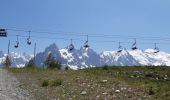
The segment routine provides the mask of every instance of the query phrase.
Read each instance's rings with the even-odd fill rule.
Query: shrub
[[[108,70],[108,65],[105,65],[101,68],[104,70]]]
[[[69,67],[67,66],[66,65],[65,70],[69,70]]]
[[[49,80],[43,80],[42,85],[40,86],[45,87],[49,85]]]
[[[154,95],[156,93],[154,92],[152,87],[149,88],[149,93],[147,94],[152,95]]]
[[[63,81],[64,80],[58,79],[56,80],[51,81],[51,86],[58,86],[62,85]]]

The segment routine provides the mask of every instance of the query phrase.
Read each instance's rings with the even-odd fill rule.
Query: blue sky
[[[45,47],[52,43],[56,43],[60,48],[66,47],[70,42],[71,37],[76,48],[80,48],[86,38],[84,34],[89,34],[89,43],[91,48],[98,52],[106,50],[116,50],[118,46],[118,42],[120,41],[122,46],[128,49],[130,48],[133,42],[133,38],[137,38],[137,42],[140,49],[153,48],[153,43],[158,43],[159,48],[164,51],[170,52],[170,1],[168,0],[1,0],[0,13],[0,26],[4,28],[10,29],[25,30],[31,30],[31,36],[32,43],[37,43],[37,51],[44,51]],[[30,46],[26,45],[26,37],[19,37],[20,44],[18,49],[14,48],[16,39],[16,35],[28,36],[28,32],[16,31],[12,30],[8,30],[8,38],[0,38],[0,50],[6,51],[7,49],[8,40],[11,40],[11,51],[18,52],[22,52],[33,53],[33,45]],[[40,33],[42,32],[50,32],[48,33]]]

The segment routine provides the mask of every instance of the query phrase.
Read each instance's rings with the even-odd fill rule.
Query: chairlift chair
[[[17,38],[16,45],[13,47],[18,48],[19,46],[18,35],[17,34]]]
[[[72,51],[74,49],[74,45],[72,44],[72,40],[71,38],[71,43],[68,48],[69,51]]]
[[[135,41],[132,45],[132,48],[130,49],[134,50],[139,49],[137,47],[136,38]]]
[[[88,48],[89,47],[88,42],[87,40],[84,44],[84,48]]]
[[[154,53],[158,53],[159,52],[159,48],[157,46],[155,42],[155,44]]]
[[[120,41],[119,43],[118,52],[117,50],[118,53],[122,52],[122,46],[120,45]]]
[[[3,37],[7,37],[7,33],[6,29],[0,29],[0,36]]]
[[[30,36],[30,31],[28,31],[29,33],[29,35],[27,39],[27,44],[30,45],[31,45]]]
[[[84,48],[88,48],[89,47],[88,42],[88,36],[87,34],[87,39],[85,43],[84,44]]]
[[[30,38],[27,38],[27,44],[30,45],[31,45],[31,43]]]
[[[70,44],[69,47],[69,51],[72,51],[74,49],[74,45],[72,44]]]
[[[5,31],[7,30],[5,29],[0,29],[0,32]]]
[[[18,48],[19,47],[19,43],[20,42],[16,41],[16,45],[13,47]]]

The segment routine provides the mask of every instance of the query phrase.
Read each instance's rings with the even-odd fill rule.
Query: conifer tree
[[[11,66],[12,62],[9,56],[7,55],[3,63],[4,66],[8,68]]]
[[[54,68],[61,69],[61,64],[53,57],[52,53],[49,53],[44,63],[45,64],[47,68]]]

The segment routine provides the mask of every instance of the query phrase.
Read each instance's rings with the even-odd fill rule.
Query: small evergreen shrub
[[[108,70],[108,65],[105,65],[101,68],[104,70]]]
[[[43,80],[41,87],[42,86],[43,87],[47,87],[49,84],[49,80]]]
[[[51,82],[51,86],[59,86],[63,84],[63,80],[59,79],[55,80],[52,80]]]
[[[152,87],[149,88],[149,93],[148,94],[150,95],[154,95],[155,93]]]

